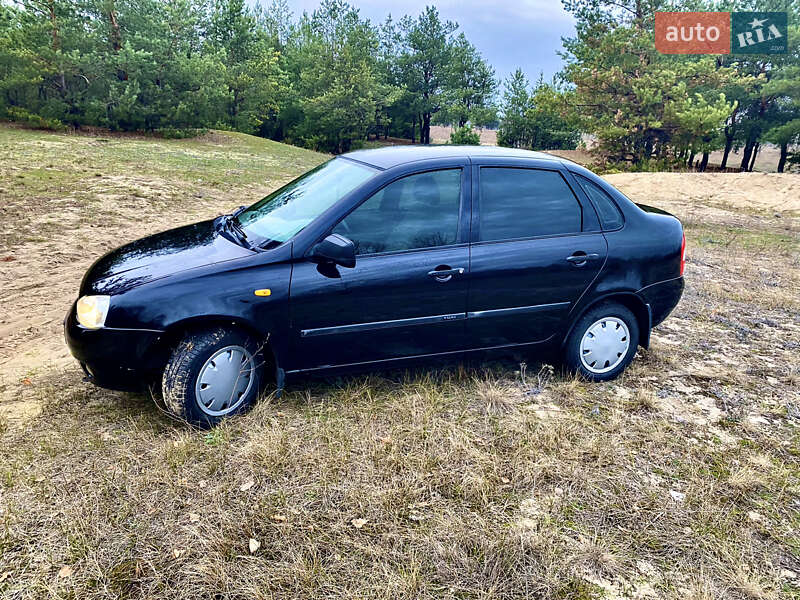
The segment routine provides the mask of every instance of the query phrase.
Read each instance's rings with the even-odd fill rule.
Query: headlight
[[[105,295],[95,295],[93,296],[84,296],[79,299],[76,306],[77,318],[79,324],[87,328],[96,329],[103,326],[109,309],[110,301],[110,297]]]

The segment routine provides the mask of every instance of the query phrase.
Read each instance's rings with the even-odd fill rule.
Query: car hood
[[[185,270],[253,255],[253,251],[239,245],[215,229],[214,221],[210,220],[170,230],[140,239],[109,252],[94,263],[87,272],[82,282],[80,294],[118,294],[138,286]]]

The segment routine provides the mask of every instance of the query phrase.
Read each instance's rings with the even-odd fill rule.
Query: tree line
[[[579,130],[594,134],[601,152],[612,162],[644,169],[689,165],[705,170],[712,150],[723,150],[721,168],[729,167],[732,149],[742,150],[739,170],[752,171],[759,149],[769,142],[780,148],[778,171],[783,171],[789,159],[798,162],[797,151],[791,157],[791,151],[800,140],[800,30],[798,26],[798,0],[744,0],[740,1],[664,0],[563,0],[564,6],[577,17],[576,37],[563,40],[562,56],[566,63],[561,77],[569,86],[562,101],[577,121]],[[656,52],[654,41],[654,14],[658,11],[788,11],[788,54],[723,55],[664,55]]]
[[[399,137],[430,144],[432,124],[454,124],[453,143],[479,143],[473,127],[498,126],[498,144],[529,149],[576,148],[583,132],[593,135],[598,151],[611,163],[641,169],[686,166],[705,169],[711,150],[723,150],[723,167],[728,166],[732,150],[742,150],[740,168],[749,171],[765,142],[780,147],[779,171],[785,168],[800,137],[800,62],[798,55],[797,0],[743,0],[562,0],[576,20],[576,36],[563,40],[564,69],[549,83],[540,78],[532,85],[520,69],[501,84],[491,66],[452,21],[443,20],[434,6],[415,15],[373,24],[344,0],[323,0],[315,11],[295,17],[284,0],[251,7],[243,0],[0,0],[0,116],[44,128],[99,126],[117,130],[154,130],[176,135],[201,128],[232,129],[330,152],[343,152],[361,146],[368,137]],[[653,20],[656,10],[790,10],[789,55],[665,56],[655,51]]]
[[[251,7],[243,0],[20,0],[0,5],[0,110],[8,117],[47,127],[94,125],[120,130],[144,130],[202,128],[233,129],[332,152],[348,151],[369,135],[398,136],[429,144],[431,123],[448,121],[460,126],[489,124],[497,119],[494,98],[498,84],[493,70],[453,22],[443,20],[435,8],[376,26],[360,16],[356,8],[342,0],[323,0],[317,9],[295,19],[285,0],[276,0],[268,7]]]

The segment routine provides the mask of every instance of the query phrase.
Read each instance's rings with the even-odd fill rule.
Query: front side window
[[[336,158],[321,165],[281,188],[242,212],[238,217],[239,222],[249,237],[255,237],[257,244],[262,245],[267,242],[284,242],[295,235],[340,199],[377,174],[378,170],[344,159]]]
[[[579,202],[560,173],[553,171],[532,169],[484,167],[480,171],[479,227],[480,241],[494,241],[581,232],[582,226],[582,212]]]
[[[358,255],[442,246],[453,244],[457,242],[461,188],[461,169],[448,169],[417,174],[402,178],[386,186],[365,201],[337,225],[333,232],[353,240]]]

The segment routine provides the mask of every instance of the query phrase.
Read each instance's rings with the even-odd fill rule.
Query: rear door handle
[[[427,273],[428,276],[440,282],[446,282],[450,280],[455,275],[460,275],[464,273],[464,268],[438,268],[433,270],[432,270]]]
[[[566,260],[577,266],[584,264],[588,261],[598,260],[600,258],[599,254],[593,253],[588,254],[581,252],[577,252],[572,255],[567,257]]]

